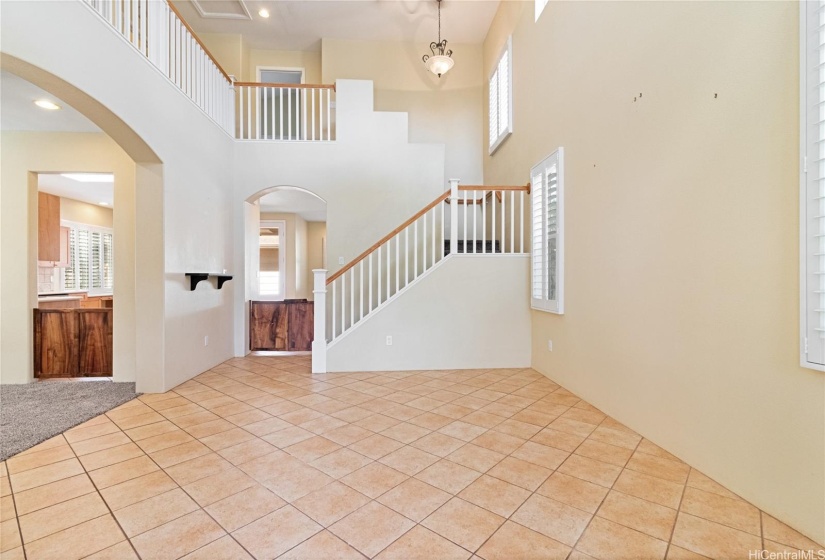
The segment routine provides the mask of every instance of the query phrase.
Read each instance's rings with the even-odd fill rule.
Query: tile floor
[[[308,356],[235,358],[166,393],[142,396],[0,464],[1,559],[282,559],[576,559],[646,559],[747,558],[750,550],[780,551],[822,548],[531,369],[394,372],[311,375]]]

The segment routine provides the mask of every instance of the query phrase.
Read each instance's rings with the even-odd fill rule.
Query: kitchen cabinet
[[[60,198],[43,192],[38,192],[38,261],[54,264],[61,261]],[[65,254],[68,258],[68,249]],[[65,240],[68,242],[68,235]]]
[[[310,351],[314,333],[314,303],[303,300],[288,300],[280,302],[250,301],[250,350],[285,351]]]
[[[112,336],[113,332],[112,309],[34,309],[34,372],[36,378],[112,376],[113,344]]]
[[[61,268],[67,268],[71,265],[70,256],[70,228],[62,226],[59,229],[59,261],[54,265]]]

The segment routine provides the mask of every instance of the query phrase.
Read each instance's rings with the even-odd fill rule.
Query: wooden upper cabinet
[[[38,192],[38,261],[42,261],[55,263],[61,261],[61,248],[60,239],[61,235],[60,226],[60,198],[56,196],[41,192]]]
[[[70,254],[70,228],[68,227],[61,226],[59,230],[59,241],[60,257],[59,262],[55,264],[57,267],[66,268],[71,265]]]

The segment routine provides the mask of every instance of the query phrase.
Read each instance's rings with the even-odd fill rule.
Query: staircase
[[[313,373],[327,372],[326,353],[354,331],[448,260],[468,256],[484,256],[497,257],[527,254],[525,235],[529,217],[528,199],[531,186],[486,186],[460,185],[457,180],[452,180],[448,191],[442,194],[349,263],[328,277],[325,270],[315,270],[315,338],[313,344]]]

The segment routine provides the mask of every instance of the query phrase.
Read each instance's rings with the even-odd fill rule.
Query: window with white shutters
[[[801,67],[800,71],[801,145],[802,166],[800,203],[801,207],[801,362],[803,366],[825,370],[825,2],[821,0],[800,3]]]
[[[563,282],[564,246],[563,242],[564,224],[563,216],[564,204],[563,159],[563,148],[560,148],[531,169],[531,227],[532,247],[531,270],[531,308],[562,314],[563,310]]]
[[[64,221],[62,225],[69,227],[69,266],[64,269],[62,276],[64,290],[86,290],[92,295],[99,293],[111,293],[113,286],[113,234],[111,229]]]
[[[498,61],[489,82],[489,152],[491,155],[512,132],[512,78],[511,74],[512,58],[512,38],[508,38],[505,48]]]

